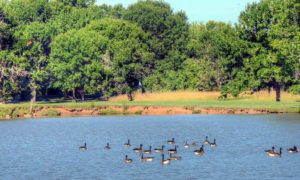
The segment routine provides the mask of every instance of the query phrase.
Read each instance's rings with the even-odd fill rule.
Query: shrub
[[[42,113],[42,116],[49,117],[56,117],[61,115],[61,113],[55,109],[48,109]]]
[[[123,113],[113,109],[108,108],[110,109],[101,109],[98,113],[98,115],[118,115],[123,114]]]
[[[192,114],[201,114],[201,110],[199,109],[193,109],[192,112]]]
[[[142,115],[143,111],[144,110],[139,110],[135,112],[135,115]]]

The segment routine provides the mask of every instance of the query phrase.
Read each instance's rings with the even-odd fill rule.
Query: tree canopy
[[[230,83],[227,90],[229,92],[236,88],[239,92],[247,89],[258,90],[265,88],[274,88],[276,91],[276,100],[280,102],[280,94],[281,88],[288,89],[292,84],[299,84],[299,63],[300,58],[299,53],[300,45],[299,47],[300,17],[300,2],[296,0],[264,0],[257,3],[249,4],[244,12],[241,13],[240,18],[240,22],[237,27],[241,39],[247,41],[250,45],[248,58],[244,58],[242,71],[237,74],[236,79]],[[294,88],[299,86],[297,85]]]
[[[55,97],[61,97],[85,100],[86,96],[106,99],[112,96],[123,94],[127,94],[129,100],[134,100],[132,93],[136,91],[167,91],[178,90],[221,91],[223,99],[229,95],[237,96],[244,91],[254,92],[266,89],[276,89],[276,100],[280,102],[280,92],[284,90],[300,95],[300,0],[263,0],[248,4],[240,15],[238,24],[211,21],[204,23],[189,23],[185,13],[181,11],[175,12],[169,4],[163,1],[155,0],[141,0],[125,8],[121,5],[112,6],[106,5],[97,5],[95,0],[0,0],[0,102],[33,101]]]

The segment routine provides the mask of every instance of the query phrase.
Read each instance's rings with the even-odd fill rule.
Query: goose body
[[[268,150],[265,150],[265,151],[267,154],[272,153],[276,152],[275,151],[275,147],[273,145],[272,148]]]
[[[169,159],[172,160],[181,160],[181,156],[174,156],[170,153],[169,155]]]
[[[210,140],[209,142],[208,137],[207,135],[203,143],[207,145],[210,144]]]
[[[197,155],[203,155],[204,153],[204,146],[202,145],[200,149],[196,150],[194,150],[194,154]]]
[[[108,142],[107,144],[104,148],[108,150],[112,148],[110,146]]]
[[[175,144],[175,139],[173,137],[172,139],[167,141],[169,145],[170,144]]]
[[[210,146],[213,148],[217,146],[216,141],[216,140],[215,138],[213,143],[210,143]]]
[[[164,165],[169,165],[171,161],[170,159],[164,159],[164,154],[162,154],[162,159],[161,163]]]
[[[295,145],[294,147],[288,149],[288,152],[291,153],[298,153],[298,149]]]
[[[140,146],[136,148],[133,149],[133,151],[137,153],[141,153],[142,151],[142,146],[144,145],[140,144]]]
[[[282,153],[282,148],[280,148],[279,152],[271,152],[267,154],[271,157],[281,157]]]
[[[154,158],[155,157],[144,157],[142,153],[140,160],[144,162],[152,162]]]
[[[128,158],[128,155],[126,155],[124,161],[124,163],[132,163],[133,161],[133,160]]]
[[[143,154],[151,154],[152,152],[152,148],[151,150],[152,146],[149,146],[149,149],[147,150],[142,151],[145,153]]]
[[[184,145],[184,148],[189,148],[190,146],[187,142],[187,140]]]
[[[162,145],[161,148],[155,148],[154,151],[157,152],[163,152],[164,151],[164,147],[166,146]]]
[[[191,145],[192,146],[197,146],[197,144],[194,140]]]
[[[169,149],[168,152],[170,154],[177,154],[177,148],[178,146],[176,144],[174,149]]]
[[[87,146],[85,142],[84,145],[79,147],[79,150],[83,151],[87,150]]]
[[[124,144],[124,147],[130,147],[132,145],[130,143],[130,139],[128,139],[127,143]]]

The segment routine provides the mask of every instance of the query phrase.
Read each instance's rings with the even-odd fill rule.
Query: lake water
[[[288,154],[286,149],[294,145],[300,146],[300,115],[189,115],[187,116],[133,116],[101,117],[59,118],[26,120],[0,121],[0,179],[123,179],[281,179],[300,179],[300,154]],[[139,159],[139,155],[134,153],[132,149],[142,143],[147,150],[149,146],[158,147],[173,137],[179,146],[178,155],[182,156],[182,161],[172,161],[169,166],[162,166],[160,153],[153,153],[154,161],[149,163],[142,163]],[[193,152],[196,148],[183,149],[184,140],[203,142],[206,135],[212,140],[217,139],[217,146],[214,150],[205,145],[205,155],[196,157]],[[284,148],[282,158],[270,158],[264,153],[264,149],[270,149],[274,145],[277,149]],[[134,162],[130,164],[122,163],[126,153]],[[88,150],[83,152],[78,149],[86,141]],[[132,146],[127,149],[122,146],[130,138]],[[108,141],[111,145],[111,150],[103,149]],[[167,148],[174,147],[167,144]]]

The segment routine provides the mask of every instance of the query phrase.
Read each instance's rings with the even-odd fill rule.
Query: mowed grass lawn
[[[120,96],[111,98],[109,101],[98,101],[94,100],[92,101],[76,102],[56,100],[37,102],[34,107],[56,107],[79,108],[89,108],[101,106],[171,106],[169,107],[176,106],[178,107],[183,106],[192,107],[215,108],[225,108],[254,109],[271,110],[283,112],[291,112],[300,113],[300,96],[293,95],[283,92],[281,102],[275,102],[275,93],[273,92],[269,93],[265,91],[250,95],[245,94],[237,98],[229,98],[225,100],[219,99],[220,93],[218,92],[201,92],[183,91],[178,92],[170,92],[150,93],[142,94],[138,93],[134,95],[134,101],[130,102],[127,100],[127,96]],[[17,104],[0,104],[0,108],[8,108],[21,107],[23,108],[30,107],[30,103],[21,103]]]

